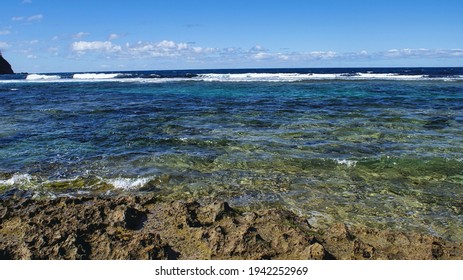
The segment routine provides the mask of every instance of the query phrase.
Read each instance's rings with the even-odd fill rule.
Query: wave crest
[[[57,80],[62,78],[58,75],[52,75],[34,74],[29,74],[28,76],[27,74],[26,80],[34,81],[37,80]]]
[[[121,76],[123,74],[117,73],[79,73],[73,75],[73,79],[91,80],[96,79],[113,79]]]
[[[328,80],[405,80],[403,81],[412,80],[434,80],[438,78],[431,78],[425,75],[407,75],[392,73],[363,73],[359,72],[357,73],[328,73],[324,74],[314,73],[308,73],[304,74],[300,73],[255,73],[223,74],[210,73],[198,75],[197,79],[204,81],[215,82],[292,82],[305,81]]]
[[[459,82],[463,81],[462,70],[431,70],[422,69],[414,70],[401,69],[381,70],[356,69],[340,69],[336,70],[328,69],[324,70],[316,69],[302,69],[298,72],[297,70],[285,69],[262,70],[262,72],[258,69],[248,72],[241,70],[213,70],[207,71],[203,70],[191,73],[184,70],[174,71],[167,70],[163,71],[121,72],[97,72],[75,73],[41,74],[17,75],[13,77],[9,76],[4,79],[0,79],[0,83],[36,82],[40,83],[51,82],[107,82],[105,81],[118,82],[155,83],[178,82],[288,82],[337,81],[364,81],[375,80],[398,81],[426,81]]]

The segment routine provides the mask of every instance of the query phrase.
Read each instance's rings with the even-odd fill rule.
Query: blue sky
[[[406,0],[362,0],[280,0],[235,0],[231,1],[207,0],[186,1],[172,0],[134,0],[130,1],[102,0],[2,0],[0,16],[0,48],[16,72],[108,71],[135,70],[218,68],[285,67],[435,66],[463,66],[463,0],[420,1]]]

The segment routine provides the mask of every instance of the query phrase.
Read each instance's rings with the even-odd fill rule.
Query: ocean
[[[101,196],[154,192],[167,199],[224,199],[233,206],[246,208],[277,207],[290,210],[308,217],[308,222],[321,227],[342,221],[348,224],[426,233],[457,241],[463,241],[463,68],[332,68],[328,69],[258,69],[202,70],[22,74],[0,76],[0,197],[6,199],[19,189],[27,196],[41,197],[97,195]]]

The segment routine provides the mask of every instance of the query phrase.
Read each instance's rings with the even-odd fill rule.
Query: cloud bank
[[[319,61],[355,61],[401,59],[452,58],[463,58],[463,49],[393,49],[375,52],[370,52],[363,50],[356,52],[338,52],[330,50],[318,50],[302,52],[275,52],[258,45],[248,49],[231,47],[225,48],[202,47],[192,43],[176,42],[168,40],[164,40],[159,42],[144,42],[140,41],[135,43],[116,44],[111,41],[118,38],[115,34],[111,34],[106,41],[80,41],[71,43],[71,51],[81,56],[95,53],[104,55],[108,58],[133,59],[168,58],[182,59],[189,61],[231,61],[284,62]]]

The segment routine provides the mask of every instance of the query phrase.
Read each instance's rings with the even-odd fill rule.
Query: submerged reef
[[[452,242],[434,236],[410,232],[401,232],[349,226],[337,222],[325,230],[310,224],[308,217],[301,217],[287,210],[266,208],[250,211],[231,207],[227,202],[214,200],[209,201],[181,200],[164,201],[153,195],[106,197],[69,197],[34,199],[19,191],[10,196],[1,198],[0,215],[0,259],[314,259],[318,260],[327,259],[463,259],[463,243]]]

